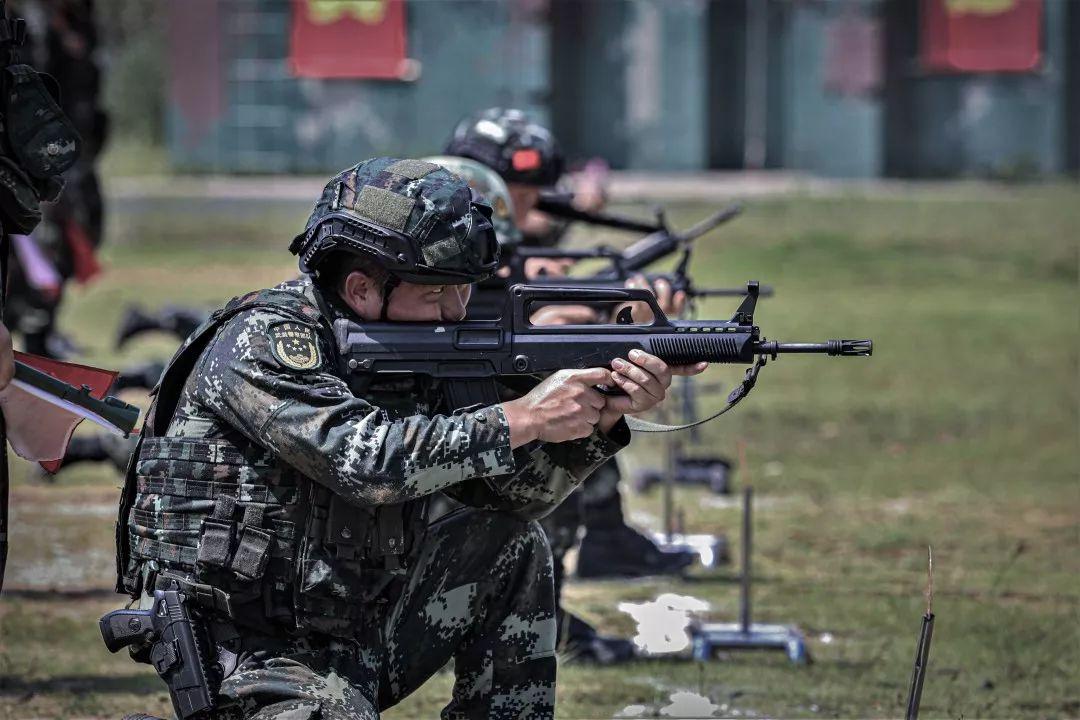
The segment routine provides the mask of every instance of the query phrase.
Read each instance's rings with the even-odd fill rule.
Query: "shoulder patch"
[[[321,365],[321,360],[316,333],[311,327],[297,322],[285,321],[275,323],[266,328],[272,354],[281,364],[290,369],[298,371],[311,370]]]

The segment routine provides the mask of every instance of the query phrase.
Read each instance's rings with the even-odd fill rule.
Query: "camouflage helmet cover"
[[[542,186],[553,186],[564,171],[564,159],[556,139],[547,128],[530,120],[522,110],[495,107],[483,110],[460,121],[444,150],[445,154],[475,159],[497,171],[506,182]]]
[[[522,236],[514,221],[514,213],[513,202],[506,183],[493,169],[477,161],[467,158],[441,155],[422,158],[423,160],[439,165],[464,179],[468,185],[480,194],[492,208],[492,222],[501,248],[513,247],[521,243]]]
[[[492,210],[463,179],[435,164],[418,160],[380,157],[369,159],[337,174],[327,183],[308,220],[304,231],[293,240],[289,251],[299,256],[301,272],[314,272],[333,251],[344,251],[370,257],[398,279],[421,284],[456,284],[476,282],[489,276],[498,266],[498,244],[491,221]]]

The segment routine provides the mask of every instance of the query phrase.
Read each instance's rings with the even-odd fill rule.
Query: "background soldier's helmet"
[[[422,158],[423,160],[434,163],[458,175],[466,181],[470,187],[480,194],[492,208],[492,222],[501,248],[505,249],[519,244],[522,238],[521,233],[514,222],[513,202],[505,181],[491,168],[475,160],[467,158],[441,155]]]
[[[416,160],[379,157],[367,160],[336,175],[325,187],[308,220],[305,230],[293,240],[289,251],[299,256],[300,271],[317,274],[320,262],[341,251],[368,257],[397,279],[420,284],[460,284],[476,282],[489,276],[498,265],[498,244],[491,220],[492,208],[458,176],[433,163]]]
[[[556,140],[548,129],[532,121],[519,109],[489,108],[464,119],[458,124],[444,150],[445,154],[474,159],[496,170],[507,183],[547,186],[554,185],[564,171],[564,159]]]

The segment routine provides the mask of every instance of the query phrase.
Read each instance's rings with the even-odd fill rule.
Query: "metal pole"
[[[744,634],[749,634],[751,626],[751,576],[752,572],[751,561],[752,539],[752,488],[748,486],[744,488],[742,540],[742,561],[740,611],[741,621],[741,629]]]
[[[674,486],[678,463],[678,458],[681,453],[681,442],[674,437],[675,433],[669,433],[667,467],[664,479],[662,499],[663,504],[664,530],[668,543],[673,542],[673,537],[675,530]]]

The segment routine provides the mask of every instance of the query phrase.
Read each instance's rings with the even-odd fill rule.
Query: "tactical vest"
[[[191,371],[218,331],[237,313],[263,308],[318,328],[324,339],[333,338],[323,312],[301,295],[283,290],[265,290],[237,298],[211,316],[176,353],[160,379],[137,446],[128,464],[117,526],[117,590],[137,597],[150,587],[179,586],[204,607],[232,619],[238,625],[265,630],[287,628],[300,634],[309,630],[350,638],[371,603],[385,600],[387,586],[400,575],[424,528],[424,502],[368,508],[352,506],[281,461],[272,453],[250,441],[164,436]]]

